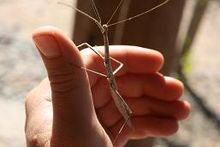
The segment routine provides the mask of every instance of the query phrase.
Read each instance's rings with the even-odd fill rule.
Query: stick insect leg
[[[113,144],[114,146],[119,137],[122,132],[126,126],[128,122],[130,119],[130,117],[128,117],[124,122],[121,127],[118,133],[114,139],[113,142]],[[134,129],[133,127],[132,129]]]
[[[111,57],[109,58],[114,61],[120,65],[113,71],[113,75],[115,75],[119,70],[120,72],[120,69],[125,65],[123,63]]]
[[[94,52],[104,61],[104,56],[101,52],[97,50],[87,43],[83,43],[77,46],[79,48],[84,48],[82,47],[88,48],[92,50]],[[115,75],[119,70],[120,72],[120,70],[123,66],[124,64],[116,59],[111,57],[110,58],[111,60],[119,64],[119,66],[113,71],[113,75]],[[94,71],[89,71],[92,72],[96,72]]]
[[[83,43],[79,45],[78,44],[77,48],[84,48],[82,47],[88,48],[95,52],[100,58],[104,59],[103,55],[96,50],[90,45],[87,43]],[[80,67],[83,69],[87,71],[95,74],[106,78],[107,76],[105,74],[89,69],[84,67]]]
[[[91,50],[97,54],[100,58],[104,60],[104,56],[101,54],[103,53],[101,53],[97,50],[87,43],[83,43],[77,46],[79,48],[83,48],[83,47],[91,49]]]

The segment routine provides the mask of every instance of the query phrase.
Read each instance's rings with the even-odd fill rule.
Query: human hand
[[[124,121],[117,109],[111,97],[106,79],[97,75],[88,73],[80,67],[84,67],[100,72],[104,72],[103,62],[101,62],[100,58],[91,51],[87,49],[80,52],[68,37],[67,37],[58,29],[51,27],[44,27],[37,30],[33,33],[33,38],[43,60],[48,73],[48,78],[44,79],[39,85],[28,94],[26,101],[26,124],[25,128],[27,143],[27,147],[33,147],[37,146],[42,147],[106,147],[113,146],[112,143]],[[134,112],[131,119],[134,129],[125,128],[115,142],[115,146],[123,146],[130,139],[138,139],[148,137],[160,137],[172,135],[178,130],[178,121],[185,119],[189,115],[190,107],[188,103],[179,99],[183,91],[183,87],[182,83],[172,78],[164,76],[158,72],[163,64],[163,58],[161,54],[155,51],[132,46],[111,46],[111,56],[124,63],[124,67],[116,76],[117,83],[119,87],[119,92]]]

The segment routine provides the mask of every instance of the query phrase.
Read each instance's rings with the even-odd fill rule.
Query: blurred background
[[[220,147],[220,104],[219,100],[220,90],[220,57],[220,0],[171,0],[170,4],[167,4],[162,10],[146,16],[146,19],[151,21],[152,25],[163,22],[165,24],[169,22],[168,27],[178,29],[175,38],[175,47],[166,46],[163,48],[173,48],[167,51],[162,50],[167,60],[176,64],[169,67],[168,61],[166,66],[169,70],[164,69],[164,73],[180,78],[186,85],[186,90],[183,99],[189,100],[192,105],[193,111],[188,120],[181,123],[179,131],[176,135],[166,139],[158,139],[151,142],[152,146],[159,147]],[[77,28],[80,21],[89,28],[91,24],[86,21],[80,16],[76,15],[76,22],[75,19],[75,13],[72,9],[58,5],[56,0],[0,0],[0,147],[25,147],[24,125],[25,121],[25,112],[24,105],[25,95],[45,77],[46,73],[41,60],[31,40],[31,33],[35,28],[46,25],[52,25],[60,28],[77,43],[84,42],[89,42],[97,45],[99,41],[93,31],[89,30],[85,31]],[[183,10],[178,17],[181,23],[173,23],[165,19],[160,19],[159,14],[165,14],[166,11],[175,14],[177,6],[181,6]],[[87,8],[89,0],[79,0],[77,7],[81,7],[86,8],[85,11],[90,12]],[[155,33],[149,33],[149,36],[153,34],[158,38],[161,31],[159,26],[155,25],[159,29],[155,29]],[[76,7],[76,0],[72,1],[69,0],[66,2]],[[163,33],[164,38],[172,38],[172,34]],[[128,44],[126,39],[122,40],[122,44]],[[138,45],[139,42],[131,41],[131,44]],[[149,46],[154,48],[154,44],[149,41]],[[132,27],[138,31],[134,24],[126,27]],[[143,25],[144,30],[151,29],[147,26]],[[134,22],[139,22],[144,23],[139,19]],[[140,1],[133,1],[136,3],[143,3]],[[96,1],[99,7],[100,1]],[[159,19],[155,19],[156,15]],[[158,3],[160,1],[154,0]],[[140,42],[140,46],[143,46]],[[170,60],[171,58],[176,60]]]

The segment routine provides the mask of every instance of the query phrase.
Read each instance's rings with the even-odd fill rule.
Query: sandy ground
[[[34,0],[30,1],[26,0],[0,0],[0,84],[0,147],[21,147],[25,146],[24,129],[24,123],[25,117],[24,112],[24,104],[23,104],[26,93],[36,85],[45,75],[45,71],[38,55],[31,41],[31,32],[36,28],[43,25],[53,25],[62,29],[66,34],[70,36],[72,28],[72,21],[71,21],[73,10],[65,8],[56,4],[56,1],[52,0]],[[220,4],[216,1],[212,1],[210,6],[206,14],[201,27],[192,48],[193,50],[191,62],[193,67],[191,71],[188,75],[190,82],[198,93],[204,97],[207,104],[212,109],[220,116],[220,105],[219,101],[220,89],[220,73],[219,69],[220,65],[220,46],[219,42],[220,36]],[[182,123],[181,124],[180,130],[176,136],[171,137],[168,141],[173,144],[172,147],[188,147],[220,147],[220,134],[211,120],[207,119],[198,109],[196,104],[186,92],[184,98],[190,101],[193,106],[193,112],[190,118]],[[169,146],[167,142],[163,140],[158,140],[155,146],[165,147]]]

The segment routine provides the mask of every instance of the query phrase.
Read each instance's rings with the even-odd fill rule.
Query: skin
[[[124,121],[117,109],[112,99],[106,78],[84,71],[81,67],[85,67],[100,72],[104,73],[105,71],[102,60],[90,50],[86,49],[80,52],[72,41],[60,30],[53,27],[48,26],[37,29],[33,34],[33,39],[38,49],[43,61],[49,77],[45,79],[27,95],[26,102],[26,123],[25,128],[27,147],[107,147],[111,147],[116,136],[120,128]],[[134,128],[125,127],[117,139],[114,145],[119,147],[125,145],[129,139],[138,139],[148,137],[164,137],[172,135],[178,130],[178,122],[187,118],[190,112],[190,106],[187,101],[180,100],[183,90],[183,86],[181,82],[170,77],[163,76],[159,71],[163,64],[163,57],[159,52],[134,46],[111,46],[111,57],[115,58],[125,64],[122,70],[116,75],[116,79],[120,93],[133,111],[133,115],[131,119]],[[117,64],[113,62],[113,68],[117,67]],[[103,48],[99,47],[100,51]]]

